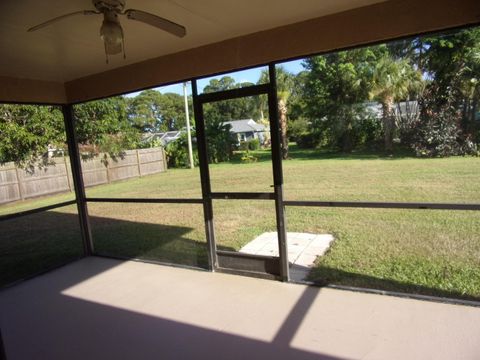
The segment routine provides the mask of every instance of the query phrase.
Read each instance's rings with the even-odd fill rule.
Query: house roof
[[[240,119],[242,120],[237,120],[224,122],[224,124],[227,124],[231,126],[231,127],[230,131],[234,133],[255,132],[261,132],[265,131],[265,126],[257,123],[254,120],[250,119]]]
[[[150,133],[146,133],[142,134],[142,139],[144,142],[148,142],[159,139],[163,146],[164,146],[177,139],[180,137],[183,131],[181,130],[179,131],[170,131],[166,132]]]

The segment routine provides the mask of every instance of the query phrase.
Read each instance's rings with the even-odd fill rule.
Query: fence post
[[[167,171],[168,167],[167,166],[167,162],[165,148],[163,145],[161,148],[162,153],[163,165],[163,171]]]
[[[106,166],[106,172],[107,184],[110,184],[111,182],[111,178],[110,169],[109,167],[110,161],[107,160],[106,163],[105,168]]]
[[[68,187],[70,192],[72,191],[72,188],[69,174],[67,161],[66,156],[63,156],[65,168],[67,180]]]
[[[81,168],[81,163],[80,156],[77,145],[76,133],[75,129],[72,105],[68,104],[62,106],[67,141],[72,174],[74,185],[81,232],[84,250],[84,254],[88,256],[93,254],[93,245],[91,231],[88,214],[87,204],[84,185]]]
[[[136,154],[137,162],[139,177],[142,177],[141,168],[140,158],[139,154],[139,150],[137,148],[136,150]]]
[[[24,195],[20,178],[18,171],[18,168],[15,164],[15,172],[17,180],[18,189],[19,191],[19,195],[22,201],[23,200],[25,199]]]

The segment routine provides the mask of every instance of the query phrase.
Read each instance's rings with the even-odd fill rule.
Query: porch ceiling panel
[[[122,56],[112,56],[108,65],[105,60],[104,47],[99,35],[99,31],[103,19],[101,15],[89,16],[73,16],[31,33],[26,33],[28,28],[57,16],[84,9],[94,9],[91,0],[8,0],[0,2],[0,48],[2,52],[0,59],[0,75],[49,81],[63,82],[161,56],[251,33],[378,2],[383,0],[302,0],[298,1],[284,0],[249,0],[235,1],[213,0],[126,0],[126,7],[144,10],[172,20],[186,26],[187,36],[181,39],[142,23],[121,17],[120,21],[124,30],[127,56],[125,61]]]

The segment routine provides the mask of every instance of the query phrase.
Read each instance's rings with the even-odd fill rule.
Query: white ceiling
[[[88,16],[78,15],[32,33],[25,32],[29,27],[63,14],[79,10],[94,9],[90,0],[0,0],[0,76],[64,82],[137,62],[247,34],[380,2],[384,0],[127,0],[127,8],[133,8],[150,12],[186,26],[188,35],[181,39],[144,24],[124,18],[120,19],[125,34],[126,60],[120,55],[110,57],[110,63],[106,65],[103,44],[99,36],[102,16]]]

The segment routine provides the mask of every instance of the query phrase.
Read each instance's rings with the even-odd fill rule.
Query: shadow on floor
[[[82,260],[45,275],[0,292],[0,303],[7,304],[8,309],[4,306],[0,313],[0,326],[3,330],[3,336],[7,357],[14,359],[70,359],[263,359],[341,360],[341,358],[319,353],[314,353],[293,348],[290,345],[310,307],[321,290],[313,287],[307,287],[278,330],[272,341],[264,341],[245,336],[231,334],[226,331],[213,330],[185,323],[148,315],[76,298],[62,294],[62,291],[114,268],[123,262],[113,260],[103,259],[96,261],[91,258]],[[114,289],[120,293],[125,289]],[[15,298],[16,304],[11,303]]]

